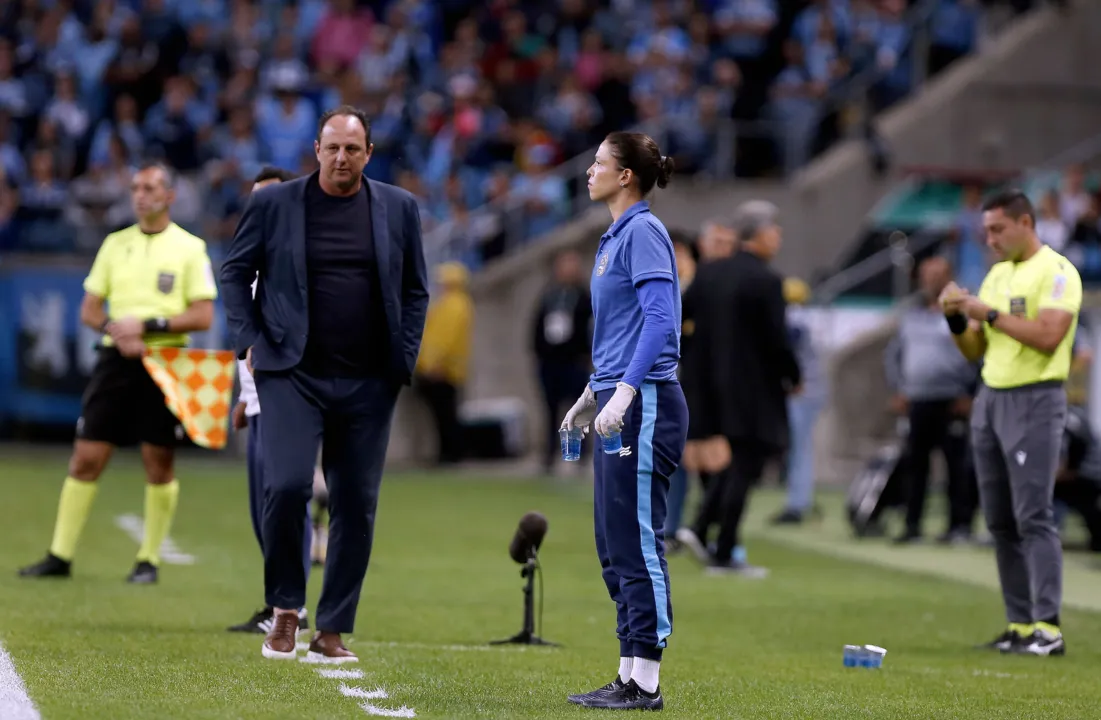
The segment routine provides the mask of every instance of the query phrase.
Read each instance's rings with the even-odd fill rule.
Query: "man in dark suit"
[[[262,520],[267,603],[275,609],[274,621],[261,649],[265,658],[294,659],[298,609],[305,604],[306,579],[300,554],[305,519],[301,510],[310,495],[319,442],[330,496],[329,544],[316,628],[306,659],[317,662],[356,662],[356,656],[345,648],[339,635],[352,631],[361,588],[370,557],[374,520],[393,411],[401,384],[409,384],[419,351],[428,299],[418,206],[411,193],[362,177],[371,152],[369,119],[357,108],[342,106],[321,116],[315,149],[321,170],[306,177],[255,191],[243,212],[220,274],[228,323],[237,353],[248,361],[264,413],[262,463],[267,487]],[[258,271],[261,278],[254,301],[250,287]]]
[[[786,402],[789,393],[798,391],[801,373],[787,333],[782,278],[768,266],[782,244],[776,206],[763,201],[750,201],[739,207],[734,220],[740,250],[730,257],[701,265],[684,304],[698,309],[694,316],[693,351],[683,373],[694,377],[693,409],[691,437],[714,438],[728,446],[720,475],[710,483],[699,515],[692,528],[683,528],[676,536],[716,573],[732,572],[758,578],[766,572],[747,563],[738,540],[738,532],[750,488],[761,478],[766,461],[779,455],[787,446],[789,438]],[[714,553],[707,549],[708,530],[717,523],[720,528]]]

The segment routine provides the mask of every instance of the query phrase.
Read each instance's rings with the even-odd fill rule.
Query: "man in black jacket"
[[[583,391],[587,383],[591,366],[591,300],[586,286],[580,255],[574,251],[564,251],[555,258],[554,277],[541,298],[533,323],[533,351],[537,359],[539,376],[545,401],[546,421],[546,449],[544,457],[544,470],[550,475],[560,449],[558,431],[563,403],[571,404]]]
[[[782,244],[777,207],[765,201],[750,201],[738,208],[734,222],[740,245],[737,254],[701,267],[689,292],[692,306],[696,308],[691,365],[684,370],[694,376],[690,435],[694,437],[721,436],[729,446],[730,462],[717,480],[711,483],[695,525],[678,533],[677,538],[708,564],[709,571],[760,577],[765,572],[748,564],[739,548],[738,532],[750,488],[761,478],[766,461],[779,455],[789,443],[786,397],[799,389],[801,375],[786,329],[782,278],[768,266]],[[707,533],[713,524],[721,525],[714,553],[707,549]]]

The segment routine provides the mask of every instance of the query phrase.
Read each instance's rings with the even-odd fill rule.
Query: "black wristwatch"
[[[993,327],[1000,314],[998,310],[994,309],[990,309],[986,316],[986,321],[989,326]]]
[[[164,333],[168,331],[168,319],[161,317],[159,318],[153,318],[146,320],[143,324],[143,330],[145,334],[154,333]]]

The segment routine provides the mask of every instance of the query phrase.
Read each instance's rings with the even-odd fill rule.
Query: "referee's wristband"
[[[968,324],[967,319],[962,313],[956,313],[951,315],[947,315],[946,318],[948,326],[952,334],[957,335],[963,334],[967,330]]]
[[[168,321],[165,317],[147,319],[143,324],[143,330],[145,334],[156,333],[164,333],[168,332]]]

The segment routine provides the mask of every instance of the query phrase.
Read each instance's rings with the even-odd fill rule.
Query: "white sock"
[[[655,693],[659,685],[659,677],[660,661],[651,660],[639,657],[634,657],[632,662],[631,677],[641,689],[647,693]]]
[[[621,682],[625,684],[630,680],[632,674],[633,658],[629,657],[621,657],[619,667],[618,676]]]

